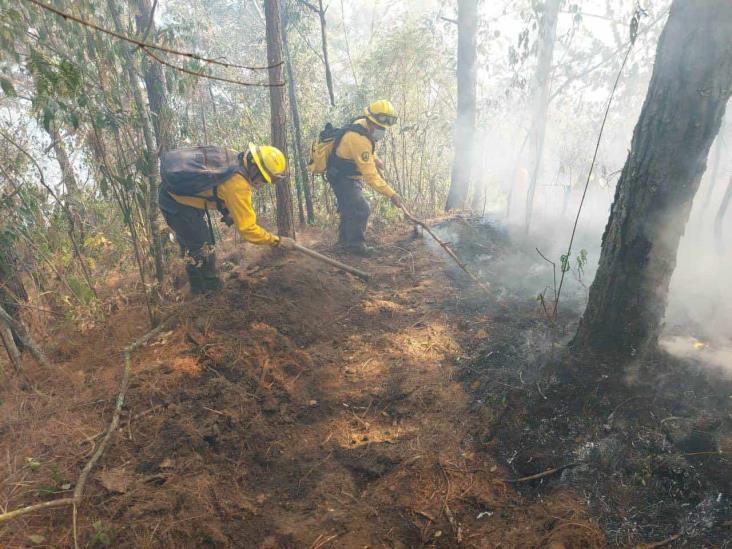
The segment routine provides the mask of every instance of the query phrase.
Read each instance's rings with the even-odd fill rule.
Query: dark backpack
[[[236,173],[246,175],[242,163],[243,154],[226,148],[211,146],[200,146],[198,147],[175,149],[162,154],[160,164],[161,178],[167,185],[169,191],[177,195],[190,196],[195,196],[224,182]]]

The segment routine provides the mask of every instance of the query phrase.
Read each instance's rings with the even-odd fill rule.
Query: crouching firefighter
[[[343,128],[335,128],[328,123],[312,147],[310,162],[308,168],[312,173],[323,173],[335,193],[340,218],[339,233],[339,244],[352,253],[364,256],[371,255],[373,250],[364,242],[370,211],[370,207],[363,193],[364,182],[381,194],[389,198],[395,206],[401,207],[402,202],[399,196],[382,177],[381,172],[383,165],[374,152],[376,142],[383,138],[387,129],[396,124],[397,116],[391,102],[387,100],[381,100],[371,103],[364,111],[364,116],[357,118],[349,125]]]
[[[217,209],[228,226],[234,224],[245,241],[259,245],[276,246],[290,250],[295,242],[291,238],[275,236],[258,225],[252,202],[252,190],[261,188],[282,175],[286,169],[286,159],[280,150],[272,146],[257,146],[250,143],[247,152],[239,152],[212,146],[176,149],[165,153],[161,156],[161,183],[159,195],[160,208],[167,223],[176,235],[186,260],[186,269],[192,293],[197,294],[214,292],[222,288],[223,284],[217,273],[213,248],[215,241],[208,209]]]

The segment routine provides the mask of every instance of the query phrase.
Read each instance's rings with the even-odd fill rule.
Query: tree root
[[[73,524],[74,546],[78,548],[77,526],[78,506],[82,501],[85,485],[92,470],[101,457],[119,424],[120,417],[129,383],[131,371],[131,356],[134,351],[148,342],[171,325],[174,317],[170,317],[157,327],[125,347],[123,351],[124,365],[122,377],[114,411],[105,435],[94,453],[81,471],[74,490],[73,497],[58,499],[17,509],[0,514],[0,524],[20,516],[44,509],[69,505],[73,506]]]

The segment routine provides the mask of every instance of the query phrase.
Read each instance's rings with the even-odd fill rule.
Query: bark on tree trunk
[[[714,221],[714,233],[718,248],[722,249],[722,231],[723,221],[727,210],[732,199],[732,175],[730,178]]]
[[[708,189],[705,196],[704,201],[701,206],[698,214],[700,222],[703,222],[706,218],[705,213],[709,205],[715,189],[719,173],[719,167],[724,141],[725,125],[723,120],[719,133],[716,139],[716,145],[714,146],[714,150],[711,156],[711,170],[708,176]]]
[[[713,0],[674,0],[666,26],[659,40],[651,82],[633,137],[630,152],[618,183],[609,221],[604,233],[599,268],[591,288],[587,307],[573,342],[576,350],[588,348],[628,357],[656,346],[666,306],[669,283],[675,266],[678,245],[703,173],[711,144],[718,132],[732,88],[732,3]]]
[[[539,36],[540,44],[534,82],[533,118],[532,122],[533,156],[533,162],[531,178],[527,194],[525,216],[525,231],[529,231],[533,207],[535,192],[543,158],[547,111],[548,110],[551,72],[559,9],[562,0],[546,0],[541,20]]]
[[[448,211],[465,207],[470,183],[475,143],[476,101],[476,43],[478,20],[477,5],[479,0],[458,0],[458,32],[457,77],[458,98],[457,117],[454,132],[454,158],[451,175],[451,183],[445,209]]]
[[[298,171],[304,196],[307,219],[308,224],[314,224],[314,213],[312,195],[310,187],[308,173],[306,167],[302,144],[302,136],[296,90],[296,86],[288,38],[286,4],[283,7],[282,30],[282,36],[286,59],[287,83],[290,108],[292,119],[293,135],[296,157],[298,165]]]
[[[268,64],[273,67],[269,69],[272,144],[283,152],[287,158],[287,131],[285,90],[283,85],[273,85],[284,82],[282,62],[282,35],[280,11],[280,0],[268,0],[264,2],[265,12],[267,50]],[[288,169],[286,176],[276,182],[277,215],[278,235],[294,238],[295,234],[294,226],[293,205]]]

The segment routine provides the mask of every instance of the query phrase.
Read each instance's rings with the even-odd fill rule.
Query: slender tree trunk
[[[65,186],[65,192],[63,196],[53,195],[64,212],[68,223],[68,233],[75,256],[79,263],[82,273],[89,288],[96,298],[97,293],[92,280],[92,276],[83,253],[85,236],[81,212],[81,195],[76,176],[66,150],[57,122],[52,120],[48,131],[52,140],[52,144]]]
[[[296,90],[296,85],[288,38],[286,3],[283,7],[282,32],[283,43],[285,51],[286,61],[288,95],[292,120],[293,138],[295,150],[295,155],[298,165],[298,173],[300,181],[300,186],[304,194],[307,223],[314,224],[314,214],[312,197],[302,144],[302,136],[298,104]]]
[[[20,321],[20,302],[28,301],[28,296],[24,285],[21,276],[18,257],[12,245],[10,246],[4,246],[0,251],[0,304],[14,320]],[[16,345],[22,347],[22,343],[18,336],[14,334],[14,340]]]
[[[322,0],[318,0],[318,7],[319,9],[318,14],[320,22],[322,47],[325,70],[326,82],[329,94],[330,102],[332,106],[335,106],[335,99],[333,85],[333,81],[329,62],[326,27],[326,7],[324,10]]]
[[[454,132],[454,159],[451,174],[451,182],[446,205],[446,211],[465,207],[472,173],[475,142],[476,104],[476,55],[476,42],[478,22],[477,0],[458,0],[458,41],[457,64],[457,92],[458,96],[457,117]]]
[[[79,186],[77,182],[76,177],[65,147],[57,121],[51,121],[48,133],[52,140],[52,144],[55,155],[60,168],[65,189],[65,195],[70,197],[74,200],[78,200],[80,193]]]
[[[166,152],[175,148],[173,114],[168,101],[165,75],[161,65],[152,59],[148,59],[144,64],[144,78],[152,123],[158,147],[160,153]],[[138,8],[140,12],[139,21],[139,29],[144,32],[146,28],[149,35],[155,37],[157,33],[154,21],[150,19],[152,12],[152,4],[150,0],[138,0]],[[155,185],[155,196],[157,197],[157,179]],[[156,197],[155,211],[158,211]]]
[[[162,284],[164,276],[163,248],[159,220],[160,216],[158,195],[160,174],[159,169],[159,155],[174,148],[173,125],[173,116],[167,98],[165,75],[160,64],[148,58],[144,65],[144,78],[152,123],[156,138],[157,150],[148,160],[150,164],[150,173],[148,195],[148,218],[157,283]],[[156,36],[155,24],[153,20],[152,5],[151,0],[138,0],[138,9],[140,10],[139,27],[152,36]]]
[[[274,67],[269,70],[271,121],[271,128],[272,144],[283,152],[287,158],[287,131],[285,90],[283,85],[274,85],[284,82],[282,62],[282,33],[280,11],[281,0],[266,0],[264,4],[265,10],[267,50],[268,64]],[[285,177],[277,181],[276,188],[278,233],[282,236],[295,237],[292,197],[288,171]]]
[[[147,108],[138,85],[137,71],[139,64],[133,55],[129,45],[122,48],[132,94],[143,135],[145,146],[145,172],[148,183],[148,192],[146,198],[146,217],[152,245],[152,254],[154,262],[157,284],[161,285],[164,278],[164,268],[158,216],[158,206],[157,191],[160,176],[157,147]],[[120,33],[127,32],[122,24],[118,9],[113,0],[108,0],[108,6],[115,24],[116,31]],[[157,308],[159,302],[158,292],[154,290],[151,297]],[[157,321],[157,317],[154,317],[153,324]]]
[[[533,211],[534,197],[543,159],[546,124],[546,120],[549,102],[550,80],[559,9],[562,0],[546,0],[544,4],[539,36],[540,44],[534,82],[533,119],[531,127],[533,132],[533,163],[531,177],[527,194],[525,216],[525,229],[528,233]]]
[[[604,233],[599,268],[590,291],[588,304],[573,343],[576,349],[590,348],[628,357],[656,346],[666,308],[669,283],[676,264],[677,248],[704,170],[710,147],[719,130],[726,104],[732,92],[732,3],[715,0],[674,0],[666,26],[659,40],[651,82],[633,137],[630,151],[617,186],[609,221]]]
[[[0,322],[0,338],[7,352],[11,364],[14,368],[17,371],[21,370],[22,366],[21,361],[21,355],[14,338],[12,331],[7,324]],[[0,367],[0,374],[2,373],[2,369]]]

